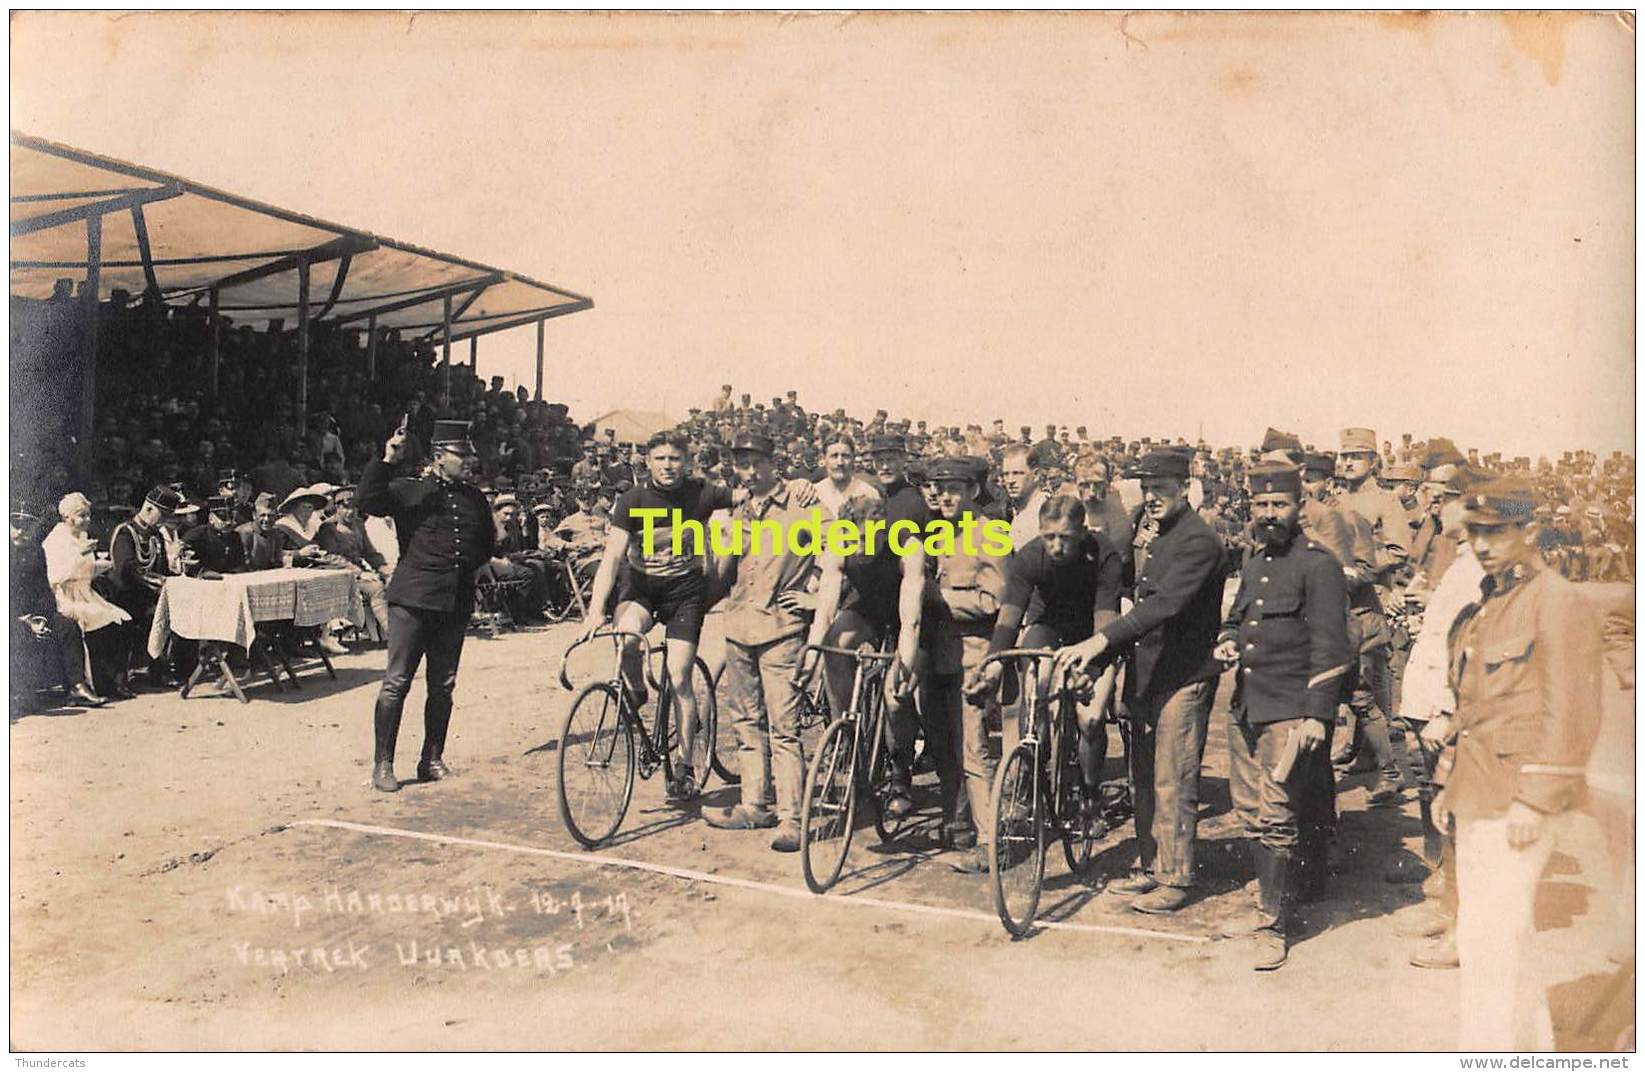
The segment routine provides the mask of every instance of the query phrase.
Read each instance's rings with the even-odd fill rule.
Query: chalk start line
[[[289,826],[328,828],[358,833],[551,858],[586,866],[640,871],[721,886],[845,907],[870,908],[921,915],[980,921],[998,926],[996,915],[967,909],[929,905],[863,896],[833,896],[812,894],[808,889],[611,856],[566,851],[331,819],[294,820]],[[1036,923],[1036,928],[1085,933],[1096,933],[1192,944],[1205,943],[1211,939],[1199,935],[1170,933],[1143,928],[1065,921],[1043,920]]]

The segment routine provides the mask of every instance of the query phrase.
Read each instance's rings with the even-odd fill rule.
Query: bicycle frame
[[[846,711],[839,713],[838,719],[852,721],[854,739],[853,752],[860,760],[866,721],[868,732],[872,734],[868,768],[871,772],[878,753],[883,746],[883,727],[885,704],[882,689],[883,678],[895,654],[881,650],[849,649],[825,645],[808,644],[805,650],[814,650],[824,655],[830,654],[852,658],[855,664],[851,694]],[[826,668],[818,667],[818,673],[826,673]]]
[[[614,685],[622,699],[619,705],[619,717],[632,720],[641,748],[640,764],[643,778],[648,778],[662,762],[667,746],[668,723],[672,702],[672,686],[667,670],[667,648],[655,648],[644,635],[631,630],[603,630],[574,642],[562,656],[559,678],[562,687],[569,692],[572,688],[567,669],[569,656],[580,647],[595,640],[608,639],[613,640],[613,663],[608,680]],[[653,726],[648,729],[629,701],[623,674],[623,659],[625,642],[630,639],[637,642],[641,649],[642,673],[647,683],[657,694],[657,709]],[[661,663],[660,674],[654,674],[652,669],[654,658]],[[604,724],[603,714],[599,726]],[[614,736],[612,747],[616,748]]]
[[[1057,813],[1056,805],[1062,800],[1065,748],[1078,739],[1074,698],[1065,673],[1053,672],[1060,679],[1048,693],[1043,680],[1042,664],[1056,657],[1057,649],[1012,648],[995,653],[984,659],[983,667],[994,661],[1016,661],[1024,699],[1023,708],[1018,717],[1019,735],[1018,744],[1031,742],[1036,751],[1038,769],[1044,784],[1036,787],[1036,794],[1043,787],[1052,806],[1049,812],[1052,822],[1060,826],[1064,817]]]

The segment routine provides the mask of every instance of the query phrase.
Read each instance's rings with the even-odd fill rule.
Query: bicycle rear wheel
[[[807,773],[802,796],[801,835],[801,862],[806,885],[815,893],[825,893],[837,881],[848,853],[854,825],[857,799],[856,776],[858,753],[855,719],[841,719],[832,725],[814,754]]]
[[[625,717],[616,688],[607,682],[594,682],[582,688],[563,719],[558,746],[558,800],[561,819],[572,836],[586,848],[595,848],[610,838],[621,825],[632,796],[635,770],[635,747],[632,717]]]
[[[714,772],[725,785],[740,785],[740,773],[734,766],[739,746],[730,718],[717,721],[714,736],[714,745],[711,757],[711,765]],[[712,680],[712,690],[717,698],[721,693],[721,687],[726,669],[723,664]]]
[[[1095,852],[1095,847],[1106,831],[1099,813],[1087,822],[1082,813],[1082,797],[1081,788],[1083,777],[1076,748],[1068,747],[1062,768],[1057,820],[1066,861],[1071,874],[1080,875],[1089,864]]]
[[[1012,935],[1021,937],[1029,931],[1036,917],[1043,879],[1045,859],[1046,811],[1037,745],[1030,740],[1019,743],[998,769],[992,796],[994,827],[991,847],[990,876],[994,903],[1001,922]]]

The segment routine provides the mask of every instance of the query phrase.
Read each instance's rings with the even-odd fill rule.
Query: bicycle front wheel
[[[991,847],[990,875],[995,908],[1002,923],[1013,936],[1022,936],[1029,932],[1036,917],[1043,879],[1045,860],[1046,811],[1037,745],[1030,740],[1019,743],[998,770],[992,796],[994,826]]]
[[[581,689],[563,720],[558,746],[558,795],[560,816],[569,833],[584,847],[595,848],[609,839],[621,825],[632,797],[635,769],[635,744],[631,719],[624,716],[616,687],[607,682],[594,682]]]
[[[855,784],[858,751],[855,720],[843,719],[833,724],[825,735],[810,763],[802,794],[801,839],[801,862],[806,885],[815,893],[825,893],[838,879],[849,849],[855,817],[857,794]]]

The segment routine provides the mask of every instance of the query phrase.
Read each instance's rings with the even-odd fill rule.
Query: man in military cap
[[[385,593],[389,606],[388,663],[375,706],[373,787],[393,793],[401,787],[392,766],[405,698],[420,663],[427,658],[424,744],[417,772],[420,779],[437,781],[453,775],[443,758],[464,635],[473,606],[475,570],[491,558],[495,537],[492,515],[483,494],[467,477],[474,455],[466,421],[436,421],[430,444],[434,456],[420,475],[399,474],[407,438],[398,431],[386,442],[382,458],[368,462],[356,491],[356,502],[364,513],[392,518],[401,554]]]
[[[1131,907],[1146,913],[1170,913],[1188,903],[1194,883],[1194,847],[1198,818],[1198,784],[1208,722],[1220,671],[1211,656],[1221,623],[1224,557],[1222,541],[1187,504],[1188,457],[1176,451],[1160,450],[1147,453],[1137,467],[1144,501],[1138,524],[1135,600],[1132,610],[1098,629],[1090,639],[1062,650],[1057,663],[1087,670],[1111,651],[1132,651],[1123,693],[1133,726],[1131,757],[1139,856],[1137,872],[1108,889],[1137,896]]]
[[[1259,888],[1254,969],[1271,970],[1283,965],[1287,955],[1288,917],[1293,899],[1316,896],[1324,878],[1328,813],[1333,806],[1329,746],[1338,698],[1353,656],[1348,642],[1345,577],[1333,554],[1300,533],[1300,473],[1289,465],[1266,465],[1249,474],[1252,526],[1258,549],[1243,566],[1238,592],[1223,625],[1215,655],[1224,666],[1238,666],[1228,728],[1231,795],[1254,851]]]
[[[1449,634],[1451,678],[1456,697],[1455,717],[1430,723],[1424,733],[1432,739],[1449,739],[1450,770],[1435,811],[1455,818],[1458,891],[1457,946],[1460,957],[1459,1048],[1465,1050],[1549,1049],[1553,1044],[1543,983],[1534,951],[1533,901],[1537,883],[1551,856],[1562,820],[1583,797],[1585,769],[1599,729],[1603,651],[1597,613],[1576,588],[1542,565],[1532,518],[1537,499],[1528,480],[1507,477],[1478,487],[1466,498],[1466,537],[1485,575],[1477,602],[1461,614]]]
[[[148,635],[160,588],[170,574],[160,522],[173,515],[183,500],[177,492],[166,486],[156,486],[147,494],[141,507],[131,519],[116,526],[110,541],[111,569],[108,575],[111,601],[131,615],[131,622],[122,628],[127,631],[130,647],[141,653]],[[126,678],[132,650],[117,655],[114,692],[117,696],[129,691]],[[165,668],[157,667],[153,671],[161,683],[170,685]]]
[[[1349,428],[1342,431],[1337,459],[1337,477],[1342,481],[1344,490],[1338,497],[1340,505],[1370,522],[1380,550],[1387,549],[1401,562],[1410,554],[1411,518],[1396,494],[1380,487],[1373,478],[1381,462],[1373,430],[1363,428]]]
[[[1380,594],[1374,585],[1380,569],[1375,537],[1369,522],[1330,499],[1330,482],[1337,460],[1317,452],[1306,452],[1302,467],[1303,500],[1300,521],[1303,534],[1331,552],[1340,562],[1347,582],[1350,642],[1360,654],[1346,684],[1347,716],[1334,746],[1333,763],[1346,774],[1362,741],[1369,747],[1379,778],[1369,789],[1368,804],[1379,806],[1397,800],[1400,790],[1400,772],[1389,732],[1389,716],[1392,705],[1388,653],[1391,634]]]

